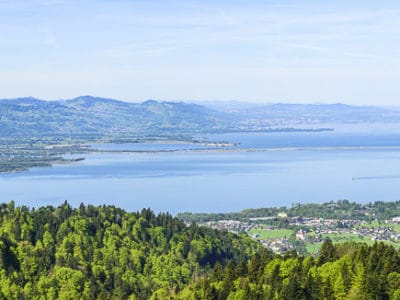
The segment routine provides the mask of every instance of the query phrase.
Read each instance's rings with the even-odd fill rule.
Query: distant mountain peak
[[[129,105],[129,103],[109,98],[95,97],[96,96],[87,95],[83,95],[85,96],[81,96],[68,100],[67,99],[64,103],[68,105],[76,105],[81,106],[87,108],[93,107],[99,104],[114,105],[120,106]]]
[[[151,105],[155,105],[159,103],[157,100],[150,99],[145,101],[141,104],[147,106]]]
[[[79,96],[70,100],[66,100],[69,101],[78,101],[95,102],[123,102],[121,101],[109,98],[98,97],[89,95],[82,95],[84,96]]]

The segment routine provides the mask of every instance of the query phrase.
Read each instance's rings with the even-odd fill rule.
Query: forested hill
[[[280,214],[283,213],[289,217],[316,217],[330,219],[345,219],[371,221],[376,219],[381,220],[385,220],[400,216],[400,201],[388,202],[379,201],[363,204],[344,200],[316,203],[294,204],[290,207],[277,207],[246,209],[240,212],[224,213],[193,213],[187,212],[177,214],[177,217],[188,223],[194,222],[198,223],[223,220],[247,220],[254,218],[276,217]]]
[[[112,206],[95,207],[82,205],[76,210],[66,203],[56,208],[48,206],[30,210],[26,207],[16,207],[12,203],[0,205],[0,299],[128,299],[149,299],[153,293],[162,291],[174,294],[179,292],[195,278],[202,276],[217,263],[225,266],[229,260],[237,264],[248,259],[261,246],[245,236],[239,236],[194,225],[188,227],[181,221],[168,214],[155,215],[151,210],[145,209],[136,213],[129,213]]]
[[[400,299],[400,260],[399,251],[382,243],[375,243],[372,247],[364,244],[347,243],[334,246],[328,239],[323,245],[318,257],[306,256],[308,257],[298,256],[294,251],[284,256],[274,256],[266,251],[254,255],[247,263],[236,266],[230,262],[224,267],[216,265],[208,278],[203,278],[192,283],[180,293],[177,299],[233,299],[244,300],[259,299],[282,300],[305,300],[316,299],[341,300]]]
[[[247,237],[193,225],[188,226],[167,214],[155,215],[149,208],[135,213],[128,213],[113,206],[82,206],[74,209],[66,203],[56,208],[48,206],[35,209],[24,207],[14,207],[14,203],[0,204],[0,299],[236,299],[240,300],[265,299],[400,299],[400,252],[391,246],[379,242],[371,246],[352,243],[334,245],[329,240],[325,241],[318,256],[299,256],[294,252],[288,252],[285,256],[275,255]]]

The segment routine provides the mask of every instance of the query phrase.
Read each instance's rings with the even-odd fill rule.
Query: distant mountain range
[[[400,111],[395,109],[376,107],[343,105],[345,104],[317,105],[285,104],[253,105],[242,106],[225,104],[213,105],[203,105],[181,102],[173,102],[149,100],[142,103],[134,103],[89,96],[83,96],[68,100],[46,101],[32,98],[0,99],[0,136],[40,136],[47,135],[74,136],[82,135],[105,136],[160,136],[172,134],[190,134],[210,132],[268,130],[272,128],[294,128],[312,124],[323,127],[328,123],[400,122]]]
[[[307,124],[350,123],[374,123],[378,122],[387,123],[400,123],[400,109],[397,107],[360,106],[347,105],[341,103],[331,104],[289,104],[285,103],[259,104],[231,101],[233,102],[204,102],[200,104],[216,110],[230,114],[237,117],[245,122],[252,119],[260,121],[268,121],[277,125],[281,121],[285,124]]]
[[[55,101],[45,101],[33,98],[4,99],[0,101],[0,132],[1,136],[10,135],[55,135],[74,136],[78,135],[139,136],[164,132],[193,133],[208,130],[217,130],[229,127],[230,119],[229,115],[195,104],[179,102],[160,102],[151,100],[141,103],[131,103],[108,99],[89,96],[82,96],[75,99]]]

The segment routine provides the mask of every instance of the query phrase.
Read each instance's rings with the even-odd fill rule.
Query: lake
[[[188,211],[195,212],[228,212],[251,208],[278,206],[290,206],[294,203],[317,202],[344,199],[359,202],[400,200],[400,131],[394,130],[368,131],[363,126],[352,130],[339,129],[333,132],[261,133],[234,133],[206,136],[211,140],[238,143],[237,147],[226,147],[216,148],[197,144],[173,143],[95,145],[94,147],[105,150],[150,150],[138,153],[132,152],[116,153],[104,152],[87,154],[84,161],[68,165],[56,165],[51,168],[35,168],[27,172],[0,175],[0,194],[2,203],[13,199],[17,203],[37,207],[44,205],[60,205],[65,199],[75,207],[82,202],[86,204],[115,204],[132,212],[148,206],[157,212],[166,211],[173,213]]]

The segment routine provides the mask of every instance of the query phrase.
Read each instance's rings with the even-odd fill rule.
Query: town
[[[201,225],[220,230],[226,230],[236,234],[246,234],[258,241],[265,247],[278,254],[284,254],[291,250],[295,250],[300,253],[305,254],[316,254],[325,239],[329,238],[335,243],[348,241],[363,242],[367,244],[372,244],[376,241],[381,241],[391,244],[397,248],[400,247],[400,217],[395,217],[384,221],[375,220],[371,221],[348,219],[326,219],[315,217],[300,217],[302,216],[288,217],[285,213],[281,213],[274,217],[268,217],[250,218],[246,221],[236,220],[225,220],[211,221],[200,223]],[[270,225],[274,223],[279,224],[285,224],[284,229],[282,226]]]

